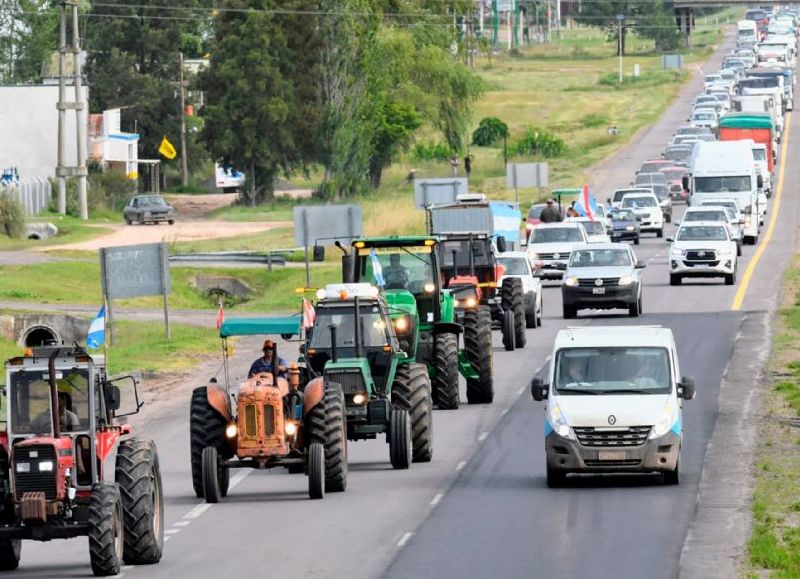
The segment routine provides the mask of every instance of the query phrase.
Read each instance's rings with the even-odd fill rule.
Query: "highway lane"
[[[634,323],[664,323],[677,331],[684,371],[697,377],[700,395],[686,407],[687,434],[682,486],[668,490],[649,480],[582,481],[576,488],[545,490],[541,409],[527,399],[527,385],[533,373],[545,363],[556,331],[563,326],[558,288],[550,287],[545,292],[545,326],[528,332],[529,346],[523,350],[506,354],[495,335],[496,401],[491,406],[464,406],[456,412],[436,412],[434,461],[399,473],[390,470],[386,445],[378,440],[350,445],[351,478],[347,492],[316,501],[307,500],[305,477],[274,472],[234,472],[235,487],[222,503],[208,507],[193,496],[188,467],[188,399],[192,384],[187,384],[182,399],[168,400],[144,421],[144,432],[155,438],[161,455],[166,497],[166,526],[169,537],[164,558],[158,566],[124,569],[125,577],[215,577],[228,575],[340,577],[373,577],[381,574],[399,553],[387,574],[400,577],[412,575],[485,576],[489,574],[558,576],[597,575],[598,569],[615,570],[618,578],[647,568],[648,575],[663,567],[665,576],[674,576],[680,548],[691,517],[704,451],[716,414],[716,387],[730,353],[741,315],[727,312],[735,289],[715,282],[700,282],[680,288],[668,287],[665,241],[648,238],[635,250],[649,265],[645,273],[645,315]],[[25,543],[19,576],[73,577],[90,575],[85,538],[46,544]],[[745,300],[745,309],[769,307],[777,286],[771,278],[779,275],[793,245],[793,224],[797,211],[796,190],[785,198],[785,213]],[[611,314],[588,319],[583,316],[571,324],[600,323],[628,324],[634,321]],[[253,356],[253,343],[237,352],[243,367]],[[796,148],[789,151],[794,162],[788,176],[797,181]],[[744,265],[754,249],[745,247]],[[717,329],[716,339],[710,340],[707,331]],[[642,160],[654,155],[641,148]]]

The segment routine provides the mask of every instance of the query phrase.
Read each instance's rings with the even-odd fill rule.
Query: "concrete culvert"
[[[30,329],[25,335],[23,341],[25,347],[37,347],[57,342],[58,338],[54,331],[48,327],[39,326]]]

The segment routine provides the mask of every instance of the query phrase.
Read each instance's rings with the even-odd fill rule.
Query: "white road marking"
[[[186,519],[194,519],[198,517],[203,514],[206,510],[212,506],[211,503],[201,503],[195,507],[187,513],[181,518]]]
[[[245,478],[253,472],[250,468],[241,470],[235,475],[230,479],[229,490],[234,488]]]
[[[485,431],[481,433],[478,438],[479,441],[484,441],[488,437],[489,433]]]
[[[436,507],[439,503],[443,497],[443,493],[438,493],[440,494],[435,495],[433,499],[431,500],[430,504],[432,507]]]
[[[510,409],[511,408],[506,408],[502,410],[500,414],[501,417],[508,413]]]
[[[412,532],[406,532],[401,538],[398,542],[397,545],[398,548],[402,548],[409,541],[413,534]]]
[[[178,521],[174,523],[173,522],[173,526],[179,527],[183,527],[187,526],[191,524],[191,521]]]
[[[519,389],[518,388],[517,394],[519,395],[523,394],[521,393],[527,388],[524,386]]]
[[[164,537],[163,541],[165,542],[169,541],[171,537],[169,536],[165,536],[167,537]]]
[[[180,529],[168,529],[163,532],[168,535],[173,535],[181,532],[182,529],[178,528]]]
[[[467,464],[466,461],[460,461],[454,470],[459,471],[463,469],[466,465]]]

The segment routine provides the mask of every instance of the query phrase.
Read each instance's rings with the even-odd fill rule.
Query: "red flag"
[[[304,329],[307,329],[313,327],[315,319],[315,310],[311,302],[303,297],[302,312],[302,325]]]
[[[220,300],[219,307],[216,319],[216,324],[217,330],[221,329],[221,327],[223,323],[225,318],[223,306],[221,301]]]

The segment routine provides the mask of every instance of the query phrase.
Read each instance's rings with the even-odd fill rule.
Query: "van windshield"
[[[645,347],[600,347],[598,348],[569,348],[560,350],[556,355],[554,389],[560,395],[645,394],[667,394],[671,392],[670,366],[667,350],[663,348]]]
[[[753,156],[755,161],[765,161],[766,159],[766,150],[764,149],[753,149]]]
[[[751,178],[748,174],[743,176],[695,177],[694,182],[695,193],[743,192],[751,191]]]

